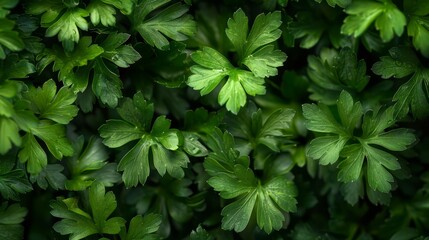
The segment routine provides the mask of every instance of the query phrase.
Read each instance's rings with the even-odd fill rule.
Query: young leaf
[[[81,38],[78,44],[73,51],[67,52],[57,46],[52,49],[46,49],[38,58],[39,61],[37,67],[39,71],[43,71],[50,63],[54,62],[53,71],[59,71],[58,78],[62,81],[68,86],[73,85],[73,89],[77,92],[78,91],[84,91],[88,83],[88,78],[81,79],[74,76],[80,73],[78,71],[74,72],[73,70],[77,67],[87,66],[89,61],[94,59],[105,51],[102,48],[96,44],[91,44],[92,40],[90,36],[86,36]],[[83,74],[84,76],[89,74]]]
[[[118,166],[118,171],[124,171],[122,178],[127,186],[135,186],[139,183],[144,184],[150,172],[149,159],[150,151],[152,154],[153,163],[159,174],[164,175],[166,171],[172,176],[176,178],[182,178],[184,174],[182,167],[186,167],[189,160],[186,154],[178,150],[182,137],[180,132],[174,129],[170,129],[170,121],[163,116],[157,117],[151,128],[151,123],[153,115],[153,105],[145,101],[142,93],[137,93],[132,100],[127,98],[118,110],[119,115],[125,120],[111,120],[107,122],[99,128],[100,136],[104,138],[103,143],[112,148],[121,146],[133,140],[140,139],[134,147],[123,156]],[[119,136],[121,141],[116,140]]]
[[[290,31],[296,39],[301,38],[300,45],[301,48],[311,48],[317,44],[328,27],[328,23],[318,16],[314,16],[313,12],[307,11],[302,12],[298,12],[296,15],[296,21],[290,23],[289,28]]]
[[[67,87],[63,87],[57,91],[57,87],[54,81],[52,79],[45,82],[42,88],[32,88],[27,92],[25,93],[24,98],[30,102],[30,109],[35,113],[40,115],[40,118],[49,119],[61,124],[67,124],[78,114],[78,109],[75,105],[71,105],[76,101],[76,96],[71,89]]]
[[[263,119],[263,114],[261,109],[256,110],[256,106],[252,104],[248,104],[246,108],[243,108],[237,116],[230,116],[226,118],[227,128],[235,137],[246,142],[246,144],[252,149],[256,149],[257,145],[262,144],[277,152],[280,151],[279,146],[286,134],[284,130],[288,128],[295,113],[295,111],[291,109],[278,109]]]
[[[341,49],[338,54],[335,50],[323,49],[319,57],[312,56],[308,57],[309,68],[307,70],[308,75],[315,85],[310,87],[310,91],[313,92],[310,99],[321,101],[327,104],[331,104],[335,101],[342,90],[346,90],[352,92],[361,92],[366,86],[370,78],[366,74],[366,65],[363,59],[358,61],[356,54],[349,48],[347,47]]]
[[[405,11],[409,17],[409,21],[407,25],[407,32],[409,37],[410,35],[413,39],[413,44],[416,49],[421,51],[422,55],[428,58],[429,54],[429,44],[425,41],[429,36],[429,30],[428,32],[429,24],[429,18],[428,20],[429,9],[420,1],[412,0],[404,1],[404,7]]]
[[[415,135],[410,131],[406,129],[396,129],[386,132],[385,130],[393,125],[395,121],[394,114],[394,109],[391,107],[383,111],[381,110],[375,112],[369,111],[363,116],[362,131],[362,136],[355,136],[355,129],[362,118],[363,112],[362,107],[359,102],[354,102],[353,99],[347,92],[343,91],[337,103],[337,108],[341,122],[340,123],[334,118],[330,110],[323,105],[303,105],[303,114],[306,119],[307,128],[312,131],[330,134],[314,138],[307,147],[307,156],[314,159],[319,159],[321,165],[332,164],[342,159],[338,165],[339,170],[338,175],[338,180],[347,183],[359,180],[365,162],[367,181],[369,186],[372,190],[387,193],[391,190],[391,184],[394,180],[390,172],[401,168],[395,156],[382,149],[385,148],[392,151],[403,151],[416,141]],[[357,141],[357,143],[351,143],[351,139]]]
[[[100,0],[103,2],[107,4],[113,5],[115,7],[120,10],[123,14],[127,15],[131,14],[132,11],[134,6],[135,1],[133,0]]]
[[[197,230],[192,230],[191,234],[190,232],[189,240],[214,240],[214,237],[208,233],[207,232],[206,230],[199,225],[196,229]]]
[[[103,183],[104,186],[109,187],[120,180],[120,175],[116,171],[116,164],[110,164],[107,162],[108,156],[100,139],[91,138],[84,149],[84,139],[82,136],[77,139],[75,146],[75,155],[68,162],[68,168],[71,173],[71,179],[68,179],[65,183],[66,189],[74,191],[80,191],[84,190],[88,187],[95,181]]]
[[[73,50],[73,42],[78,43],[80,38],[79,29],[84,30],[88,30],[88,24],[85,18],[90,14],[86,10],[79,8],[69,8],[62,14],[60,18],[57,19],[50,23],[50,25],[47,29],[45,35],[48,37],[52,37],[58,34],[58,40],[63,43],[64,48],[69,51]]]
[[[25,144],[21,150],[18,155],[20,161],[23,163],[27,162],[27,171],[33,175],[38,175],[47,164],[47,156],[46,154],[37,141],[34,136],[36,136],[42,140],[46,145],[48,149],[55,158],[59,160],[64,156],[71,156],[73,153],[73,149],[69,141],[65,135],[65,129],[63,125],[57,124],[47,120],[42,120],[38,125],[30,128],[28,133],[24,137]]]
[[[161,216],[157,214],[148,214],[143,217],[140,215],[138,215],[132,218],[129,225],[128,231],[125,237],[120,238],[126,240],[149,239],[156,239],[156,232],[159,228],[161,224]]]
[[[388,42],[395,36],[401,36],[403,32],[406,21],[405,15],[399,10],[396,5],[389,0],[383,0],[378,2],[372,1],[364,0],[362,1],[353,1],[345,10],[345,12],[350,15],[346,17],[342,26],[341,31],[343,34],[352,35],[357,38],[364,33],[371,24],[375,21],[375,28],[380,31],[380,36],[383,42]]]
[[[191,67],[192,74],[188,79],[187,84],[196,90],[200,90],[201,95],[206,95],[215,89],[227,75],[228,79],[221,89],[218,96],[218,101],[220,105],[226,105],[226,109],[237,115],[240,108],[246,104],[247,94],[251,96],[265,94],[264,77],[273,76],[277,75],[277,67],[281,67],[286,59],[286,55],[282,51],[276,50],[272,45],[268,45],[277,40],[281,34],[281,30],[277,28],[281,25],[281,17],[279,12],[258,15],[248,35],[247,33],[248,25],[248,20],[243,11],[240,9],[234,13],[233,18],[229,19],[226,34],[234,46],[239,56],[239,64],[247,66],[251,71],[241,69],[235,67],[220,53],[214,49],[207,47],[202,48],[202,50],[194,52],[191,56],[192,60],[198,64]]]
[[[186,14],[188,7],[179,3],[173,4],[163,9],[151,18],[146,18],[149,13],[163,6],[171,0],[156,1],[150,0],[148,1],[143,1],[136,6],[134,13],[134,22],[135,28],[149,45],[162,50],[167,50],[169,47],[169,42],[166,37],[176,41],[183,41],[194,34],[196,30],[196,24],[192,19],[191,15]]]
[[[390,56],[385,56],[380,58],[381,61],[375,63],[372,68],[373,72],[383,78],[388,78],[393,77],[398,78],[402,78],[407,76],[413,74],[410,79],[399,87],[399,88],[391,100],[395,102],[396,116],[401,118],[408,114],[411,111],[414,116],[418,118],[423,118],[429,114],[429,103],[427,99],[428,94],[427,87],[428,83],[429,70],[421,67],[420,62],[412,51],[406,48],[393,48],[389,50]]]
[[[252,213],[255,211],[258,226],[263,229],[266,233],[270,233],[273,229],[277,230],[281,228],[285,219],[283,213],[296,211],[296,202],[295,198],[297,194],[294,184],[281,175],[273,178],[264,183],[256,177],[253,172],[249,167],[249,162],[247,157],[239,157],[237,151],[233,149],[234,141],[231,135],[227,132],[223,133],[218,129],[212,137],[208,139],[208,144],[212,151],[205,160],[204,167],[211,177],[208,181],[209,185],[213,187],[215,191],[218,191],[220,196],[225,199],[236,199],[231,203],[224,207],[221,213],[223,217],[222,222],[222,228],[226,230],[234,230],[238,232],[243,231],[248,224]]]
[[[108,4],[105,3],[101,0],[92,0],[88,5],[86,10],[89,12],[90,17],[92,24],[96,26],[97,25],[101,22],[102,25],[106,27],[110,26],[114,26],[116,23],[116,16],[115,18],[116,11],[113,7]]]
[[[105,193],[104,185],[95,181],[89,189],[89,205],[91,208],[91,215],[79,208],[77,199],[75,198],[59,199],[55,201],[51,202],[51,214],[55,217],[62,218],[62,220],[54,224],[53,229],[63,235],[71,234],[69,239],[78,240],[94,234],[118,234],[123,226],[125,225],[125,219],[118,217],[109,218],[109,217],[117,207],[115,196],[112,191]]]
[[[114,63],[119,67],[126,68],[133,64],[141,58],[141,55],[130,45],[122,45],[129,39],[130,35],[125,33],[111,33],[100,45],[104,50],[102,57]]]

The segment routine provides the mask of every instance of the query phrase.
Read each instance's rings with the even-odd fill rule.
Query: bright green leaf
[[[360,1],[353,1],[345,10],[346,13],[350,15],[345,18],[341,31],[343,34],[352,35],[357,37],[363,34],[371,24],[375,21],[375,28],[380,31],[381,39],[385,42],[389,41],[395,36],[401,36],[403,32],[406,21],[405,15],[389,0],[383,0],[379,2],[364,0]]]
[[[113,5],[115,7],[120,10],[123,14],[128,15],[133,11],[134,0],[102,0],[104,3]]]
[[[116,13],[115,9],[111,6],[107,4],[106,4],[101,0],[92,0],[86,9],[89,13],[92,24],[96,26],[97,25],[101,22],[102,25],[106,27],[110,26],[114,26],[116,23],[116,19],[115,15]]]

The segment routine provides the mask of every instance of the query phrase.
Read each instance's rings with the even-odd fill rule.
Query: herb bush
[[[429,239],[429,140],[428,135],[429,95],[429,3],[421,0],[256,0],[250,1],[156,0],[0,0],[0,239],[189,239],[193,240],[220,239]]]

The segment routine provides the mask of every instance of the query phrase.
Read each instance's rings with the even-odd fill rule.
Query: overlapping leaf
[[[157,117],[152,126],[152,120],[154,111],[153,104],[146,101],[141,93],[136,93],[133,99],[126,98],[118,112],[123,120],[109,120],[99,128],[100,136],[104,138],[103,143],[107,146],[113,148],[119,147],[133,140],[139,140],[123,157],[118,166],[118,170],[123,172],[122,178],[127,186],[135,186],[139,183],[144,184],[150,172],[149,160],[151,152],[153,163],[159,174],[164,175],[167,171],[172,177],[180,178],[184,176],[184,172],[182,168],[187,166],[188,159],[187,155],[179,150],[182,140],[182,135],[178,130],[170,129],[170,121],[163,116]]]
[[[404,26],[406,25],[406,17],[391,0],[374,1],[364,0],[362,1],[353,1],[345,10],[349,16],[345,18],[344,23],[342,26],[341,31],[343,34],[352,35],[355,37],[362,35],[375,21],[375,28],[380,31],[380,36],[383,41],[386,42],[390,41],[394,36],[401,36],[404,30]]]
[[[208,47],[201,48],[202,50],[194,52],[191,57],[194,62],[198,64],[191,67],[192,74],[186,83],[195,90],[200,90],[201,95],[205,95],[211,92],[219,85],[224,78],[229,77],[223,85],[218,96],[218,101],[221,106],[225,104],[227,109],[233,113],[237,114],[240,108],[244,106],[248,95],[253,96],[265,93],[264,78],[277,75],[277,67],[281,67],[286,59],[286,55],[281,51],[276,49],[271,44],[279,38],[281,34],[280,26],[281,22],[280,12],[276,12],[267,14],[261,14],[257,16],[249,33],[248,30],[248,19],[243,10],[239,9],[234,13],[233,17],[228,20],[228,27],[226,30],[226,34],[237,52],[239,65],[245,65],[249,70],[234,67],[223,55],[216,50]]]
[[[294,184],[283,175],[272,178],[265,182],[257,178],[249,167],[249,158],[246,156],[239,157],[238,153],[234,148],[234,141],[232,135],[227,132],[222,133],[218,128],[208,140],[207,143],[212,151],[205,160],[204,165],[206,170],[211,177],[208,181],[209,185],[219,192],[220,196],[225,199],[233,199],[233,201],[222,209],[222,228],[239,232],[243,231],[249,223],[252,214],[256,214],[256,221],[259,227],[268,233],[281,228],[285,220],[284,213],[296,211],[296,206],[297,202],[295,198],[297,194]]]
[[[396,48],[396,47],[389,50],[390,56],[381,57],[379,62],[375,63],[372,68],[373,72],[383,78],[403,78],[413,74],[408,81],[402,84],[396,92],[392,99],[395,103],[395,107],[396,111],[395,116],[401,118],[410,112],[417,118],[423,118],[429,114],[429,107],[427,86],[429,85],[429,70],[422,67],[417,57],[410,49],[404,48]]]
[[[318,159],[322,165],[332,164],[339,161],[338,168],[338,180],[344,182],[351,182],[356,181],[364,175],[366,176],[368,184],[373,190],[386,193],[392,189],[391,184],[394,180],[390,172],[396,170],[400,169],[400,165],[396,157],[388,151],[402,151],[407,149],[417,139],[410,129],[401,128],[385,131],[395,123],[394,110],[392,107],[385,110],[371,111],[364,113],[360,102],[354,102],[350,94],[343,90],[337,102],[337,109],[340,120],[339,122],[329,108],[322,104],[317,105],[313,104],[303,104],[303,113],[306,120],[306,125],[309,130],[325,134],[314,139],[310,142],[307,148],[307,156],[313,159]],[[362,136],[356,136],[355,129],[358,125],[362,120]],[[366,174],[361,173],[365,163],[366,169]]]
[[[91,209],[91,214],[81,209],[78,205],[78,199],[74,198],[61,199],[51,202],[51,214],[55,217],[63,219],[53,225],[53,229],[63,235],[70,235],[70,240],[78,240],[94,234],[118,234],[123,226],[125,225],[125,220],[120,217],[108,218],[116,208],[117,204],[114,193],[112,192],[107,192],[106,194],[103,184],[96,182],[89,188],[89,205]]]

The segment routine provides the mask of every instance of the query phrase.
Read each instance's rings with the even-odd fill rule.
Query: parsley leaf
[[[8,19],[4,19],[0,18],[0,26],[2,26],[0,29],[0,59],[5,59],[6,55],[5,51],[3,47],[5,47],[10,50],[13,51],[19,51],[25,48],[24,42],[19,36],[18,32],[17,32],[13,30],[15,23],[15,22]]]
[[[63,165],[57,164],[48,164],[39,174],[30,176],[30,180],[32,183],[37,182],[38,186],[43,189],[45,190],[50,186],[55,190],[64,189],[64,185],[67,178],[66,178],[62,172],[64,169]]]
[[[133,64],[141,58],[141,55],[130,45],[123,45],[130,37],[130,35],[125,33],[112,33],[107,36],[107,38],[99,45],[105,50],[101,56],[106,59],[114,63],[119,67],[126,68]]]
[[[73,46],[73,42],[78,43],[80,38],[79,32],[78,28],[82,30],[88,30],[88,24],[85,18],[90,14],[86,10],[78,8],[73,8],[67,10],[62,14],[60,18],[50,25],[46,31],[46,36],[50,37],[54,36],[58,34],[58,38],[60,42],[64,42],[63,45],[66,50],[72,50],[73,48],[67,46]]]
[[[104,139],[103,142],[106,146],[113,148],[119,147],[131,141],[139,139],[136,145],[128,152],[123,157],[118,166],[118,171],[124,171],[122,178],[127,186],[135,186],[139,183],[144,184],[150,172],[149,157],[151,151],[153,163],[159,174],[164,175],[166,171],[172,176],[176,178],[180,178],[184,176],[184,172],[182,168],[186,166],[189,160],[186,154],[179,150],[183,138],[180,132],[175,129],[170,129],[171,122],[163,116],[157,117],[151,127],[154,109],[152,104],[147,102],[141,93],[136,93],[133,99],[127,98],[118,109],[119,114],[123,120],[109,120],[99,128],[100,136]]]
[[[103,183],[104,186],[108,187],[113,186],[113,184],[120,181],[120,174],[116,172],[116,164],[110,163],[107,162],[108,156],[104,147],[100,139],[92,138],[88,141],[87,145],[84,149],[84,139],[81,135],[75,142],[75,154],[67,163],[71,173],[71,179],[68,179],[65,183],[66,189],[76,191],[84,190],[88,187],[95,181]]]
[[[161,220],[161,215],[151,213],[144,216],[138,215],[132,218],[129,225],[128,231],[124,237],[121,237],[121,239],[126,240],[135,240],[140,239],[144,240],[148,239],[157,239],[156,236],[156,232],[159,228],[161,224],[162,218]]]
[[[228,230],[233,229],[238,232],[243,231],[248,224],[253,213],[255,213],[258,226],[269,234],[273,229],[277,230],[281,228],[285,219],[284,212],[291,212],[296,211],[296,202],[295,198],[297,194],[294,184],[283,175],[277,176],[265,181],[258,179],[249,167],[249,160],[247,156],[239,157],[238,153],[234,148],[234,140],[231,134],[227,132],[223,133],[218,129],[207,140],[208,145],[213,152],[210,152],[204,163],[204,168],[211,177],[208,181],[209,185],[219,192],[220,196],[225,199],[235,199],[231,203],[224,207],[221,213],[223,217],[222,222],[222,228]]]
[[[33,189],[30,183],[27,178],[24,170],[18,168],[14,169],[15,159],[11,156],[6,155],[0,162],[0,192],[3,198],[6,199],[19,200],[19,195],[29,192]]]
[[[102,183],[94,182],[89,189],[89,204],[92,215],[79,208],[78,203],[78,199],[74,198],[61,199],[51,202],[51,214],[55,217],[62,218],[62,220],[54,224],[53,229],[63,235],[71,234],[69,239],[74,240],[82,239],[93,234],[118,234],[123,226],[125,225],[125,220],[120,217],[108,218],[116,208],[117,204],[114,193],[110,192],[105,193],[105,189]]]
[[[373,72],[383,78],[388,78],[392,77],[397,78],[403,78],[412,74],[408,81],[401,85],[391,100],[395,102],[396,116],[400,118],[404,117],[410,110],[414,116],[418,118],[423,118],[429,114],[429,103],[427,99],[429,93],[427,90],[427,86],[429,83],[429,70],[422,67],[417,57],[410,49],[404,48],[393,48],[389,50],[390,56],[385,56],[380,58],[380,61],[375,63],[372,68]]]
[[[27,214],[27,209],[23,207],[19,206],[19,204],[12,204],[8,206],[8,202],[3,202],[0,207],[0,238],[4,239],[15,240],[23,239],[24,235],[24,228],[21,224],[24,220],[24,218]]]
[[[57,87],[54,81],[52,79],[47,81],[43,84],[42,88],[32,88],[27,92],[25,93],[24,98],[31,103],[30,108],[34,113],[39,114],[40,118],[49,119],[61,124],[67,124],[76,116],[78,112],[78,108],[74,105],[72,105],[76,99],[76,96],[71,89],[67,87],[63,87],[57,91]]]
[[[429,19],[428,14],[429,16],[429,9],[420,1],[412,0],[404,1],[404,7],[405,11],[409,17],[409,21],[407,25],[407,32],[409,36],[413,37],[413,44],[416,49],[421,51],[422,55],[429,58],[429,45],[426,40],[429,36]]]
[[[96,26],[97,25],[101,22],[102,25],[107,27],[109,26],[113,26],[116,24],[116,20],[115,15],[116,11],[113,7],[108,4],[105,3],[101,0],[92,0],[88,5],[86,10],[89,12],[90,17],[92,24]]]
[[[122,92],[121,90],[123,85],[121,79],[119,78],[119,74],[116,68],[100,59],[96,59],[94,67],[94,76],[92,84],[92,88],[95,95],[104,103],[112,107],[116,107],[118,103],[118,99],[122,97]]]
[[[383,193],[388,193],[391,189],[391,182],[395,181],[389,171],[401,169],[396,157],[384,149],[391,151],[402,151],[407,149],[417,139],[410,129],[401,128],[385,131],[395,123],[394,110],[392,107],[385,110],[368,111],[364,114],[360,102],[354,102],[350,94],[343,90],[337,102],[337,109],[340,121],[337,121],[329,108],[322,104],[317,105],[313,104],[303,104],[303,114],[306,120],[306,125],[309,130],[325,134],[314,139],[310,142],[307,148],[307,156],[312,159],[318,159],[322,165],[332,164],[337,162],[341,158],[339,165],[338,180],[345,183],[356,181],[362,177],[362,171],[365,159],[367,181],[370,188]],[[357,125],[362,119],[362,136],[355,136],[355,129]]]
[[[142,1],[136,5],[135,10],[133,14],[134,18],[134,27],[148,44],[162,50],[166,50],[169,49],[169,42],[166,37],[170,38],[176,41],[183,41],[194,34],[196,30],[196,24],[192,19],[191,15],[186,14],[188,7],[179,3],[173,4],[161,10],[151,17],[147,18],[150,13],[166,5],[171,0],[154,1],[156,0],[149,0],[147,1]]]
[[[300,43],[300,47],[305,48],[310,48],[317,44],[321,38],[323,34],[328,27],[326,22],[321,20],[321,17],[318,21],[314,21],[316,16],[311,12],[303,11],[305,12],[298,12],[296,16],[296,21],[290,24],[289,28],[291,32],[295,38],[302,38]]]
[[[104,103],[114,108],[118,103],[118,99],[122,97],[122,82],[119,76],[119,72],[116,66],[126,68],[133,64],[141,58],[140,54],[130,45],[122,45],[128,40],[130,36],[129,34],[121,33],[110,33],[100,45],[105,50],[101,56],[103,58],[96,58],[94,66],[94,76],[92,84],[92,88],[95,95]],[[103,59],[111,61],[106,63]]]
[[[196,229],[197,230],[194,230],[190,233],[189,240],[214,240],[214,237],[208,233],[207,232],[206,230],[199,225]]]
[[[128,15],[133,11],[134,0],[100,0],[103,2],[107,4],[113,5],[115,7],[120,10],[123,14]]]
[[[228,116],[226,119],[227,130],[236,137],[237,143],[243,140],[244,148],[249,150],[240,153],[248,153],[251,149],[255,150],[258,145],[264,145],[272,150],[272,151],[279,152],[282,139],[286,136],[285,129],[289,127],[293,117],[294,117],[295,111],[291,109],[277,109],[265,117],[261,109],[257,109],[254,104],[248,104],[247,107],[242,109],[237,116]]]
[[[220,53],[216,50],[209,47],[203,47],[202,50],[194,52],[191,56],[192,60],[198,64],[191,67],[192,74],[188,79],[187,84],[195,90],[200,90],[201,95],[205,95],[213,91],[221,82],[225,77],[229,77],[222,87],[218,96],[218,101],[220,105],[226,104],[226,108],[235,114],[237,114],[240,108],[246,104],[246,94],[253,96],[265,93],[264,78],[277,75],[277,67],[281,67],[286,59],[286,55],[279,50],[275,50],[274,45],[268,45],[277,40],[281,34],[280,26],[281,22],[280,12],[276,12],[267,14],[261,14],[257,16],[249,33],[248,32],[248,18],[240,8],[234,13],[233,18],[228,20],[228,27],[225,32],[238,53],[239,65],[245,65],[250,71],[235,67]]]
[[[53,0],[44,1],[36,0],[28,1],[27,9],[26,7],[28,13],[36,15],[43,14],[41,18],[41,26],[47,28],[45,36],[52,37],[58,34],[58,40],[63,43],[63,46],[66,51],[72,51],[74,48],[74,43],[78,43],[80,38],[79,29],[84,30],[88,30],[88,23],[85,18],[90,15],[87,11],[81,8],[75,6],[79,5],[75,2],[70,4],[66,2]]]
[[[388,42],[395,36],[393,35],[401,36],[406,24],[406,17],[397,7],[391,0],[383,0],[378,2],[365,0],[360,1],[353,1],[345,10],[345,12],[350,15],[346,17],[342,26],[341,31],[343,34],[350,35],[357,37],[363,34],[371,24],[375,21],[375,28],[380,31],[380,36],[383,42]]]
[[[45,152],[42,148],[39,143],[34,136],[36,136],[42,140],[46,145],[48,149],[55,158],[59,160],[64,156],[71,156],[73,153],[73,149],[69,141],[65,135],[65,130],[64,126],[47,120],[42,120],[38,125],[30,128],[28,133],[23,137],[23,147],[19,153],[18,156],[21,162],[23,163],[27,162],[27,171],[32,174],[35,175],[39,174],[46,165],[47,163],[47,156]]]
[[[366,74],[366,65],[364,59],[358,60],[356,55],[350,48],[346,47],[341,49],[339,53],[334,50],[328,49],[323,49],[321,52],[319,57],[313,56],[308,56],[308,67],[307,72],[309,77],[314,84],[309,89],[312,94],[310,98],[314,100],[329,104],[335,103],[335,101],[342,90],[346,90],[352,93],[359,93],[368,85],[369,78]]]
[[[90,36],[86,36],[81,38],[77,46],[71,52],[67,52],[55,45],[52,49],[47,49],[38,56],[39,61],[37,67],[40,72],[44,70],[50,63],[54,62],[53,71],[59,71],[58,78],[62,81],[68,86],[72,86],[75,91],[84,91],[88,83],[88,78],[82,78],[81,76],[77,78],[75,76],[80,72],[76,71],[72,71],[78,67],[83,67],[88,65],[88,61],[92,60],[104,52],[103,48],[96,44],[91,44],[92,40]]]

